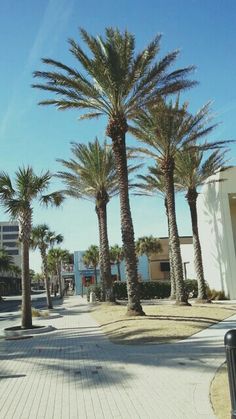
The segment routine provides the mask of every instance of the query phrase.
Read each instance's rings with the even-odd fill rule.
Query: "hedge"
[[[170,281],[164,281],[155,281],[141,282],[139,283],[140,287],[140,298],[145,300],[146,299],[156,299],[169,298],[171,288]],[[127,287],[126,282],[121,282],[117,281],[113,283],[114,294],[116,299],[121,300],[127,299]],[[198,291],[197,280],[186,280],[185,283],[186,290],[188,294],[189,298],[196,298]],[[87,294],[87,298],[89,302],[90,292],[94,292],[98,301],[102,300],[101,299],[101,284],[93,285],[88,287]]]

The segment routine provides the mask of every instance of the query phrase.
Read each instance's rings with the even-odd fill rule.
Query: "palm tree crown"
[[[107,203],[112,196],[117,195],[119,190],[116,171],[114,155],[111,148],[104,141],[103,145],[99,144],[97,137],[94,142],[91,142],[87,145],[83,144],[73,143],[71,150],[74,157],[68,161],[62,159],[58,159],[59,162],[69,170],[67,171],[59,171],[57,176],[62,179],[66,186],[65,194],[77,198],[84,198],[95,202],[97,207],[99,207],[101,201],[105,200]]]
[[[43,63],[56,69],[53,71],[35,71],[34,76],[45,81],[45,83],[33,84],[34,87],[57,94],[58,98],[40,101],[41,105],[54,105],[63,110],[69,108],[87,109],[93,111],[83,115],[83,118],[91,118],[106,114],[110,119],[122,115],[131,120],[139,108],[144,106],[158,95],[166,95],[192,86],[196,83],[186,79],[194,68],[193,66],[169,72],[169,68],[175,61],[179,54],[177,50],[168,54],[158,62],[154,62],[160,49],[160,42],[161,36],[159,35],[140,53],[134,56],[135,46],[135,39],[133,35],[126,31],[122,33],[117,29],[107,28],[105,37],[100,36],[94,37],[88,34],[84,29],[80,29],[80,34],[90,53],[90,57],[73,38],[69,40],[70,51],[79,63],[84,73],[55,60],[47,58],[42,59]]]

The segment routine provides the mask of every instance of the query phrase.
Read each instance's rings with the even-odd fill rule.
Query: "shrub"
[[[185,285],[186,293],[187,291],[188,298],[197,298],[198,292],[198,285],[197,280],[193,279],[188,279],[184,281]]]
[[[207,290],[207,294],[209,299],[212,300],[228,300],[228,299],[225,294],[224,291],[219,291],[218,289],[218,291],[214,289],[210,289],[208,286]]]
[[[101,301],[101,293],[102,291],[101,284],[96,284],[94,285],[90,285],[87,289],[87,300],[89,303],[90,297],[90,293],[93,292],[95,293],[96,299],[97,301]]]

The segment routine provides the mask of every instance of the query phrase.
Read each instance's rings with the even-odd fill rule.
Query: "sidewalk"
[[[63,307],[54,309],[63,316],[53,319],[34,320],[35,324],[50,324],[58,329],[53,332],[39,335],[23,340],[0,340],[0,419],[31,419],[42,418],[69,419],[74,418],[89,419],[98,418],[147,419],[210,419],[215,418],[209,400],[210,383],[216,370],[225,358],[223,344],[223,337],[227,330],[236,326],[236,316],[202,331],[188,339],[174,344],[150,345],[117,345],[110,342],[90,315],[87,303],[79,296],[68,297]]]

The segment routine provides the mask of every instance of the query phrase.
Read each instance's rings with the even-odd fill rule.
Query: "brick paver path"
[[[63,316],[53,319],[34,321],[45,324],[51,324],[57,328],[54,332],[38,335],[24,340],[0,340],[0,419],[34,419],[38,418],[55,419],[129,418],[176,419],[210,419],[214,417],[209,400],[209,392],[210,382],[217,368],[224,361],[223,335],[226,331],[235,325],[235,317],[203,331],[191,338],[174,344],[150,345],[114,345],[104,336],[96,322],[90,317],[87,303],[78,296],[68,298],[63,308],[55,309]]]

